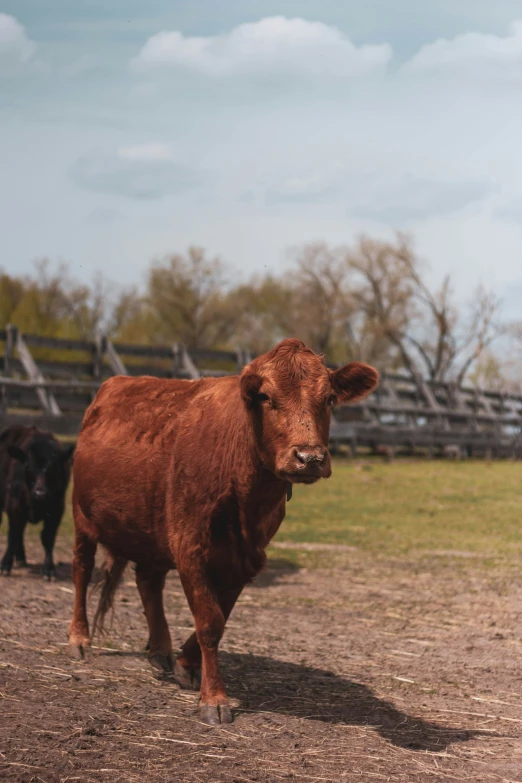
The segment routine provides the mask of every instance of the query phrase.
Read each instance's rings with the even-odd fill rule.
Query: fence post
[[[102,376],[102,369],[103,355],[105,351],[105,345],[103,336],[98,334],[93,342],[92,351],[93,360],[92,365],[92,376],[95,381],[101,382]]]
[[[29,379],[36,382],[42,382],[45,380],[28,347],[25,342],[21,333],[17,329],[16,342],[16,346],[19,359]],[[46,392],[45,387],[35,389],[37,396],[44,411],[52,415],[57,416],[61,416],[61,411],[55,398],[51,392]]]
[[[5,341],[3,365],[2,375],[5,377],[9,377],[11,372],[11,361],[16,340],[17,327],[11,324],[7,324],[5,331]],[[2,386],[1,395],[1,409],[3,413],[7,413],[9,405],[8,386]]]
[[[178,378],[181,368],[181,361],[180,348],[178,344],[174,343],[172,346],[172,354],[173,358],[172,369],[172,374],[174,378]]]
[[[181,355],[183,368],[190,376],[192,380],[197,380],[201,378],[201,374],[196,366],[193,361],[184,345],[181,345]]]
[[[239,373],[248,365],[252,362],[252,357],[249,351],[240,347],[236,348],[237,365],[237,369]]]
[[[103,356],[105,352],[105,340],[102,334],[97,334],[92,346],[92,376],[93,380],[101,384],[103,381]],[[92,391],[91,396],[91,402],[95,398],[97,391]]]
[[[110,339],[105,336],[104,339],[105,350],[109,364],[114,375],[130,375]]]

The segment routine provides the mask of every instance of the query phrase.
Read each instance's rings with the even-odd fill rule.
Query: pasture
[[[170,680],[156,678],[143,653],[147,629],[130,567],[119,593],[112,624],[105,637],[96,640],[90,661],[69,660],[66,650],[73,595],[70,573],[72,524],[69,510],[60,530],[56,548],[57,580],[46,584],[40,577],[42,553],[37,530],[28,530],[26,541],[30,567],[0,581],[0,779],[16,783],[55,783],[101,781],[116,783],[283,781],[465,781],[512,783],[522,780],[522,585],[521,568],[522,466],[518,463],[397,461],[389,464],[371,460],[335,463],[332,479],[313,487],[296,487],[281,529],[269,551],[269,567],[244,591],[231,617],[220,648],[225,682],[236,711],[233,725],[215,729],[198,722],[196,693],[182,691]],[[176,573],[170,573],[165,592],[166,608],[175,649],[193,629],[191,617]],[[0,546],[6,547],[6,519],[0,530]]]

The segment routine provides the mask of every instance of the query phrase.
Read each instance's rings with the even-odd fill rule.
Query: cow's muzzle
[[[323,463],[325,461],[327,454],[327,450],[320,447],[298,447],[293,451],[298,462],[303,465],[315,465]]]
[[[285,472],[289,481],[293,483],[313,483],[321,478],[328,478],[331,474],[331,467],[329,454],[326,448],[319,446],[297,446],[293,448],[290,461]]]

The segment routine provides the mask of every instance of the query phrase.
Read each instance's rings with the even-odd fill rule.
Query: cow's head
[[[333,405],[359,400],[372,391],[378,383],[378,372],[371,366],[354,361],[334,371],[328,369],[321,358],[297,339],[285,339],[269,353],[257,358],[243,370],[240,380],[241,393],[253,422],[257,453],[264,466],[279,478],[294,483],[311,483],[331,475],[331,467],[328,445],[331,409]]]
[[[48,496],[65,490],[68,480],[68,463],[75,449],[75,444],[62,446],[49,436],[36,434],[22,447],[11,444],[8,448],[8,452],[11,457],[21,463],[25,467],[26,484],[32,498],[39,501],[45,500]]]

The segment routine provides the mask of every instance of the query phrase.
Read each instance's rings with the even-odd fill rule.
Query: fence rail
[[[77,434],[84,412],[104,379],[117,374],[193,379],[238,373],[251,359],[249,352],[239,347],[236,351],[189,350],[181,344],[150,346],[112,342],[106,335],[92,341],[67,339],[20,333],[15,326],[8,326],[0,335],[3,353],[0,359],[0,428],[13,423],[35,423],[58,434]],[[468,456],[482,455],[518,457],[522,449],[522,395],[489,391],[447,383],[430,383],[419,377],[396,373],[383,373],[379,386],[372,395],[355,405],[335,409],[331,430],[331,445],[334,449],[347,446],[355,453],[359,446],[392,453],[397,449],[425,449],[430,454],[440,453]]]

